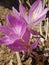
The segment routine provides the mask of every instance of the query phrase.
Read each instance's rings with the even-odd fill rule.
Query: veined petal
[[[13,7],[12,8],[13,13],[16,18],[19,18],[20,13]]]
[[[11,50],[16,51],[22,51],[22,50],[26,52],[28,49],[28,45],[30,38],[30,31],[27,29],[22,38],[22,39],[17,40],[12,44],[11,44],[8,46]]]
[[[46,8],[44,9],[43,10],[40,14],[38,18],[42,17],[44,14],[45,16],[48,10],[48,8]]]
[[[35,49],[40,41],[40,38],[38,38],[37,41],[36,41],[32,44],[31,44],[30,48],[33,49]]]
[[[36,0],[32,5],[29,11],[30,12],[34,11],[38,5],[40,3],[38,2],[40,1]]]
[[[45,8],[36,20],[30,23],[30,25],[31,27],[37,24],[43,20],[45,19],[47,11],[48,11],[48,8]]]
[[[20,14],[28,23],[28,13],[23,5],[20,3],[19,8]]]
[[[30,29],[30,32],[34,35],[38,35],[38,32],[32,29]]]
[[[35,3],[33,4],[34,5],[34,7],[32,7],[32,9],[29,11],[29,24],[31,21],[35,21],[38,18],[39,15],[42,11],[43,8],[42,8],[42,1],[40,0],[35,1]],[[36,8],[34,9],[34,7]],[[35,4],[35,5],[34,4]]]
[[[16,18],[10,14],[7,14],[6,19],[8,26],[12,26],[10,27],[16,26],[16,22],[17,22]]]
[[[24,32],[25,34],[26,28],[26,22],[21,16],[20,19],[18,19],[15,17],[9,14],[7,16],[7,21],[9,26],[12,27],[13,30],[15,34],[19,36],[19,37],[23,36]]]
[[[26,51],[26,49],[24,45],[24,42],[21,40],[17,40],[12,44],[8,45],[9,48],[14,51],[22,51],[22,50]]]
[[[16,40],[13,38],[11,38],[7,36],[3,36],[5,37],[0,37],[0,44],[6,44],[4,45],[14,44],[12,43]]]
[[[24,6],[20,3],[19,8],[20,14],[24,15],[26,12],[26,10]]]
[[[5,35],[9,36],[15,33],[12,31],[12,28],[5,26],[0,26],[0,31],[4,33]]]
[[[17,35],[16,35],[11,27],[4,26],[0,26],[0,32],[4,33],[5,35],[12,39],[19,39],[21,37]]]
[[[27,28],[26,31],[24,35],[23,34],[23,38],[25,42],[25,44],[28,44],[30,39],[30,32]]]

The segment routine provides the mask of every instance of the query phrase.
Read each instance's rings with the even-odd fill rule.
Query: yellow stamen
[[[39,10],[36,10],[37,15],[39,12]]]
[[[26,17],[28,14],[28,12],[26,12],[25,15]]]

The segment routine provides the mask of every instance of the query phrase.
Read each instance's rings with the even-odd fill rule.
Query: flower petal
[[[38,35],[38,32],[32,29],[30,29],[30,32],[34,35]]]
[[[13,7],[12,8],[13,13],[16,18],[19,18],[20,13]]]
[[[48,11],[48,8],[45,8],[39,16],[35,21],[30,23],[30,25],[31,27],[37,24],[43,20],[45,19],[47,11]]]
[[[6,19],[8,26],[12,26],[11,27],[15,26],[17,21],[15,17],[10,14],[7,14]]]
[[[20,14],[28,23],[28,13],[23,5],[20,3],[19,8]]]
[[[39,42],[40,42],[40,38],[38,38],[36,42],[32,44],[31,43],[30,49],[31,47],[31,50],[36,48]]]
[[[26,12],[26,10],[24,6],[20,3],[19,8],[20,14],[24,15]]]
[[[30,22],[31,21],[35,21],[39,16],[39,15],[42,11],[42,4],[41,0],[39,0],[35,1],[35,3],[31,6],[33,6],[29,11],[29,24]],[[34,8],[35,8],[35,9],[34,10]]]
[[[12,27],[13,30],[15,34],[19,36],[19,37],[23,36],[24,32],[25,34],[26,28],[26,22],[22,17],[19,19],[18,19],[15,17],[9,14],[7,16],[7,21],[9,26]]]
[[[14,31],[13,33],[12,28],[5,26],[0,26],[0,31],[4,33],[5,35],[10,36],[14,34]]]
[[[13,38],[11,39],[10,37],[6,36],[2,37],[0,37],[0,44],[6,44],[4,45],[14,44],[12,43],[16,40]]]
[[[25,52],[26,49],[24,45],[24,42],[21,40],[17,40],[12,44],[8,45],[9,48],[14,51],[20,51],[24,50]]]
[[[36,0],[32,5],[29,11],[29,12],[33,12],[36,8],[38,6],[39,2],[40,1]]]
[[[23,36],[22,39],[17,40],[12,44],[8,46],[11,50],[18,51],[22,51],[22,50],[26,52],[27,51],[27,47],[26,46],[28,45],[30,37],[30,32],[27,28],[26,31]]]
[[[26,31],[24,35],[23,34],[23,38],[25,42],[25,44],[28,44],[30,39],[30,32],[27,28]]]

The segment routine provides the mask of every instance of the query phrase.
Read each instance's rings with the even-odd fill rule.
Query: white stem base
[[[48,31],[48,17],[47,20],[47,24],[45,32],[46,31],[45,41],[46,39],[47,41]]]
[[[20,57],[19,52],[16,52],[17,59],[18,63],[17,65],[22,65]]]
[[[40,22],[40,33],[42,36],[42,22]]]

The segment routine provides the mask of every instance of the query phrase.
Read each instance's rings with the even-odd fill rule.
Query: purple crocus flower
[[[29,11],[26,10],[24,6],[20,3],[19,8],[19,12],[20,10],[19,14],[17,11],[14,7],[12,8],[13,10],[14,15],[17,17],[19,17],[20,15],[23,16],[26,21],[29,25],[31,27],[32,27],[38,23],[45,19],[47,11],[48,11],[48,8],[43,9],[42,5],[42,1],[41,0],[37,0],[33,3],[35,4],[32,4],[31,9],[30,7]],[[19,16],[17,16],[17,15],[18,15]]]
[[[36,25],[38,23],[43,20],[46,16],[47,11],[48,9],[47,8],[45,9],[42,8],[42,4],[41,0],[36,0],[34,4],[33,4],[29,10],[29,12],[26,11],[26,10],[20,2],[20,4],[19,8],[20,12],[19,12],[13,7],[12,7],[14,15],[8,14],[7,13],[6,20],[8,25],[6,26],[0,26],[0,31],[1,31],[6,35],[2,37],[0,37],[0,41],[2,44],[6,44],[9,48],[15,51],[21,51],[22,50],[27,51],[28,49],[31,50],[36,48],[40,40],[40,38],[38,38],[36,42],[32,44],[30,44],[30,34],[32,33],[34,35],[38,35],[38,33],[36,31],[32,30],[32,26]]]
[[[33,49],[36,48],[37,45],[39,41],[39,39],[37,39],[37,41],[33,44],[31,45],[27,44],[31,42],[29,41],[30,39],[30,34],[32,33],[32,29],[31,32],[29,28],[27,28],[27,24],[24,18],[20,16],[18,17],[20,18],[17,18],[14,16],[10,14],[7,14],[6,18],[7,24],[7,26],[0,26],[0,31],[4,33],[5,35],[4,36],[0,36],[0,44],[4,44],[8,46],[11,50],[18,51],[24,50],[25,51],[29,49],[31,50],[33,46]],[[32,34],[37,34],[34,30],[34,33]]]
[[[1,42],[5,42],[4,43],[9,45],[10,44],[14,42],[14,41],[19,39],[22,38],[22,37],[24,34],[26,30],[26,21],[22,18],[21,17],[18,19],[11,15],[12,14],[7,14],[6,18],[7,22],[7,26],[0,26],[0,31],[4,33],[6,35],[4,37],[0,37],[0,40],[4,40]]]

